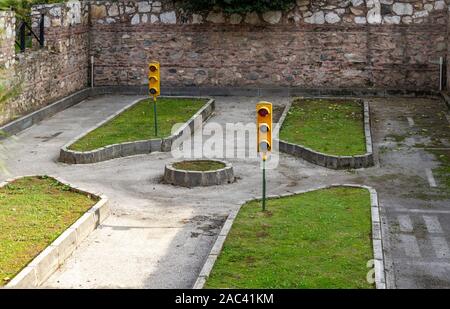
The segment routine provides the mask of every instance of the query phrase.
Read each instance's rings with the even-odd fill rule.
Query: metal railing
[[[41,48],[44,47],[44,15],[42,15],[39,22],[39,35],[36,34],[27,22],[23,20],[19,20],[16,32],[17,36],[16,44],[21,52],[25,52],[26,48],[32,47],[32,41],[33,37],[35,38]]]

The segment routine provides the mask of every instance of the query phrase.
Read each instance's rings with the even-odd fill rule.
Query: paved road
[[[68,288],[72,287],[89,288],[98,287],[121,288],[191,288],[227,214],[238,207],[242,201],[260,195],[259,161],[255,159],[226,159],[233,163],[238,181],[233,184],[211,188],[180,188],[160,183],[165,164],[174,160],[170,153],[156,153],[112,160],[91,165],[68,165],[57,162],[59,147],[139,97],[133,96],[105,96],[87,100],[50,118],[18,134],[16,139],[2,142],[8,149],[7,167],[13,176],[33,174],[50,174],[59,176],[76,185],[106,194],[110,198],[113,214],[87,238],[62,267],[45,283],[45,287]],[[409,119],[421,113],[423,106],[433,107],[431,113],[445,111],[442,102],[429,99],[372,99],[371,103],[374,120],[374,142],[380,163],[378,167],[357,171],[334,171],[318,167],[290,156],[281,154],[279,167],[268,172],[269,194],[277,194],[311,188],[321,184],[342,183],[362,183],[374,186],[379,191],[381,204],[384,208],[383,216],[388,264],[387,270],[394,287],[450,287],[450,258],[446,250],[449,239],[450,197],[435,178],[436,187],[430,188],[430,182],[436,164],[432,155],[408,140],[412,136],[422,143],[429,142],[421,128],[413,128],[423,123]],[[217,97],[216,115],[207,122],[222,124],[253,121],[255,104],[259,98],[233,97]],[[414,132],[401,142],[393,142],[390,127],[396,134]],[[287,102],[287,98],[263,98],[283,107]],[[447,137],[440,137],[439,149],[449,147]],[[440,126],[445,119],[433,119],[428,126]],[[225,142],[234,141],[235,136],[224,136]],[[236,150],[242,152],[244,143],[237,143]],[[194,147],[198,149],[202,143],[196,143]],[[2,174],[0,180],[9,178]],[[432,199],[427,197],[432,190]]]
[[[381,204],[385,210],[385,218],[390,244],[389,254],[393,262],[393,270],[391,274],[397,288],[450,288],[450,188],[444,186],[444,177],[448,179],[450,175],[440,177],[434,170],[438,165],[432,152],[450,157],[450,132],[449,113],[444,103],[440,100],[410,99],[397,99],[395,100],[373,100],[371,105],[374,113],[373,129],[381,168],[373,171],[369,176],[363,177],[363,181],[371,182],[378,191],[381,198]]]

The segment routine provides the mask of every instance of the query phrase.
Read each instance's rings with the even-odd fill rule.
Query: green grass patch
[[[360,155],[366,152],[364,128],[363,115],[363,108],[359,102],[351,100],[306,99],[297,99],[293,103],[284,122],[280,131],[280,139],[307,147],[320,152],[333,155]]]
[[[155,136],[154,127],[153,101],[149,99],[143,100],[136,104],[105,124],[89,133],[73,144],[69,146],[69,149],[77,151],[88,151],[114,144],[170,136],[172,127],[178,123],[183,123],[190,119],[206,102],[206,100],[200,99],[168,98],[160,98],[157,102],[158,128],[158,136]]]
[[[226,166],[224,163],[216,161],[208,160],[194,160],[192,161],[183,161],[174,163],[173,165],[176,169],[192,171],[209,171],[218,170],[223,168]]]
[[[365,280],[369,270],[366,266],[368,261],[373,259],[371,232],[370,195],[368,191],[364,189],[343,187],[337,187],[281,198],[268,200],[267,211],[262,213],[260,202],[253,201],[243,205],[225,242],[224,247],[206,283],[206,288],[374,288]]]
[[[67,186],[47,177],[25,177],[8,184],[0,189],[0,225],[1,229],[0,238],[0,286],[4,285],[18,273],[25,266],[83,214],[96,203],[94,199],[73,191]]]

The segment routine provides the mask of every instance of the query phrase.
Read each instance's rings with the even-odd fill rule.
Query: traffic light
[[[267,153],[271,151],[272,141],[272,103],[263,101],[256,104],[257,118],[257,140],[258,144],[257,146],[258,152],[263,153],[264,159]]]
[[[151,97],[152,95],[155,100],[157,98],[156,97],[160,95],[160,66],[159,62],[153,61],[149,63],[149,73],[148,77],[149,81],[149,90]]]

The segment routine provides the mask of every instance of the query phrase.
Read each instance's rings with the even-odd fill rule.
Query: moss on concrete
[[[195,171],[212,171],[221,169],[227,167],[224,163],[216,161],[210,160],[194,160],[192,161],[183,161],[174,163],[173,166],[174,168],[182,170]]]

